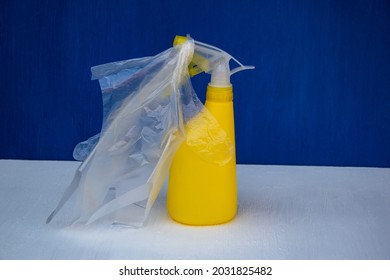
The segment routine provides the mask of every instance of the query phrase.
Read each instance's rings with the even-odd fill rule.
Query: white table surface
[[[125,229],[97,226],[86,229],[73,229],[65,226],[57,219],[47,226],[44,221],[56,205],[73,176],[78,162],[0,160],[0,259],[390,259],[390,168],[317,167],[238,165],[239,210],[236,218],[230,223],[218,226],[198,227],[185,226],[174,222],[170,219],[165,208],[166,188],[162,190],[154,206],[148,223],[141,229]]]

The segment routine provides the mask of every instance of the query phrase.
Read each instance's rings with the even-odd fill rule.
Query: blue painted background
[[[0,90],[1,94],[0,121],[0,158],[41,159],[72,159],[72,151],[75,144],[98,132],[101,124],[101,102],[98,82],[90,80],[90,67],[96,65],[113,61],[156,54],[170,47],[174,35],[190,33],[195,39],[223,48],[244,63],[255,65],[257,70],[243,72],[234,76],[237,150],[238,163],[357,166],[390,166],[390,1],[340,1],[259,1],[253,0],[195,1],[44,1],[2,1],[0,9]],[[209,76],[194,78],[194,86],[200,98],[204,100],[204,90]]]

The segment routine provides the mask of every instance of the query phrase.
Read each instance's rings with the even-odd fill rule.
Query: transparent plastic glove
[[[112,223],[139,226],[143,224],[168,174],[172,159],[181,142],[186,138],[184,125],[197,116],[202,115],[201,125],[205,127],[199,137],[216,139],[214,143],[198,141],[190,140],[195,152],[200,151],[200,155],[214,151],[219,152],[220,146],[225,145],[228,150],[233,148],[225,133],[213,117],[205,109],[193,90],[188,73],[188,66],[192,58],[194,47],[193,39],[185,43],[167,50],[153,57],[128,60],[101,65],[92,68],[93,79],[99,79],[103,98],[103,123],[100,135],[96,135],[76,146],[74,153],[76,159],[84,160],[76,172],[72,182],[64,194],[57,207],[48,218],[47,223],[51,220],[69,199],[73,199],[73,216],[69,218],[77,224],[88,224],[106,217]],[[222,160],[227,161],[231,154],[225,152]]]

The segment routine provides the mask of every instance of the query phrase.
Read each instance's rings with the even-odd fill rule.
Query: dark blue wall
[[[178,1],[28,1],[2,1],[0,9],[0,90],[2,100],[0,104],[0,158],[43,159],[71,159],[74,145],[97,132],[101,124],[101,101],[98,83],[90,80],[90,67],[107,62],[155,54],[169,48],[176,34],[190,34],[197,40],[218,46],[232,54],[243,63],[255,65],[256,70],[239,73],[234,78],[238,163],[274,164],[374,166],[390,166],[390,1],[339,1],[304,0],[298,1],[216,0]],[[194,86],[202,100],[208,76],[194,78]]]

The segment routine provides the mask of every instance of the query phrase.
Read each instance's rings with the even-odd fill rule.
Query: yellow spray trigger
[[[200,73],[207,71],[210,67],[208,62],[207,59],[196,53],[194,53],[193,56],[192,60],[190,63],[188,68],[190,76],[192,77]],[[182,44],[187,41],[187,37],[185,36],[176,35],[173,42],[173,46],[177,45]]]
[[[211,78],[210,85],[217,87],[230,87],[230,76],[240,71],[245,70],[254,69],[254,66],[246,66],[242,64],[229,54],[222,50],[214,46],[203,43],[198,41],[194,41],[195,45],[193,56],[191,61],[189,65],[189,73],[191,77],[203,72],[211,74]],[[181,44],[188,40],[192,40],[192,38],[188,36],[176,36],[174,40],[174,46]],[[231,70],[229,64],[230,60],[233,60],[239,66]]]
[[[175,46],[183,43],[187,41],[187,37],[184,36],[176,35],[174,39],[173,46]]]

